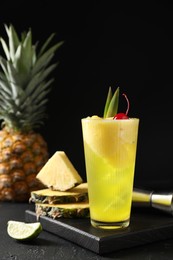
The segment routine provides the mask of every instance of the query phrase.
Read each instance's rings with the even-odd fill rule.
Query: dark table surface
[[[7,224],[8,220],[25,221],[25,211],[29,209],[29,210],[33,210],[33,205],[28,203],[9,203],[1,202],[0,205],[0,260],[35,260],[33,259],[50,260],[60,259],[67,260],[87,260],[114,259],[143,260],[141,259],[149,260],[158,259],[162,260],[173,259],[173,238],[156,242],[151,243],[126,249],[122,249],[108,254],[103,255],[99,255],[87,249],[81,247],[58,236],[48,232],[42,231],[40,235],[34,241],[25,243],[18,242],[9,237],[7,233]]]

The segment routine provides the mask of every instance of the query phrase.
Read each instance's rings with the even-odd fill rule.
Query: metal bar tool
[[[135,188],[133,190],[132,202],[132,206],[143,207],[152,207],[173,215],[173,191],[167,192],[158,192],[141,189]]]

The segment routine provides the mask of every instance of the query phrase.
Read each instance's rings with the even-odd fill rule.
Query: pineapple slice
[[[79,202],[88,201],[88,192],[87,183],[82,183],[77,186],[73,188],[68,191],[56,191],[49,189],[45,189],[33,191],[31,193],[30,202],[37,203],[52,204],[71,203]]]
[[[66,191],[83,182],[82,178],[74,167],[70,160],[68,158],[64,151],[57,151],[47,162],[42,168],[39,172],[36,177],[38,179],[48,188],[53,190]]]
[[[55,204],[49,205],[51,204],[46,204],[36,203],[35,205],[35,209],[37,220],[39,220],[39,217],[42,216],[46,216],[54,219],[65,218],[88,218],[90,215],[89,207],[89,203],[87,202],[82,202],[80,203],[59,204]]]

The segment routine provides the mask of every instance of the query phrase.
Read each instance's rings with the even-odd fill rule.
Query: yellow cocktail
[[[132,195],[135,166],[137,142],[139,119],[135,118],[116,120],[112,118],[102,118],[95,116],[91,117],[81,119],[84,146],[86,170],[87,177],[89,198],[91,221],[92,225],[96,227],[107,228],[112,228],[127,227],[129,224],[131,208]]]

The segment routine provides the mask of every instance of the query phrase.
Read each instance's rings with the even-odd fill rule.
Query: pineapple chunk
[[[70,160],[68,158],[64,151],[57,151],[47,162],[42,168],[37,175],[36,178],[40,180],[44,185],[53,190],[66,191],[83,182],[82,178],[74,167]]]

